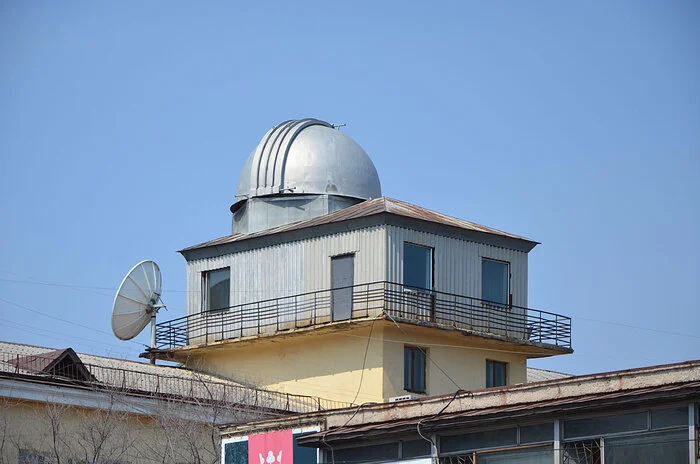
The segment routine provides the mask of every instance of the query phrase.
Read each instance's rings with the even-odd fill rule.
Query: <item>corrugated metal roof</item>
[[[72,349],[62,350],[5,342],[0,342],[0,375],[14,375],[34,377],[45,375],[58,381],[66,380],[61,373],[44,371],[47,367],[67,353],[75,355],[74,361],[82,366],[90,380],[102,387],[120,389],[126,391],[162,395],[171,395],[186,398],[195,398],[235,403],[243,407],[262,407],[280,412],[304,412],[315,411],[319,408],[346,407],[349,403],[341,403],[303,395],[295,395],[260,389],[249,385],[224,378],[171,366],[155,365],[139,362],[79,353],[75,353]]]
[[[81,353],[75,353],[83,363],[107,369],[123,369],[135,377],[139,374],[147,374],[155,376],[166,376],[173,379],[188,380],[200,380],[225,383],[232,386],[249,387],[249,385],[206,374],[198,373],[181,368],[161,365],[154,365],[147,363],[93,355]],[[33,374],[44,369],[46,365],[66,351],[29,345],[6,342],[0,342],[0,372],[17,372],[25,374]]]
[[[689,397],[696,398],[700,395],[700,381],[656,386],[630,390],[589,394],[576,397],[560,398],[549,400],[480,409],[470,409],[449,413],[371,423],[333,428],[329,430],[307,435],[299,440],[301,444],[318,446],[323,442],[355,440],[359,438],[366,439],[372,436],[384,436],[394,433],[401,433],[408,430],[415,431],[416,425],[420,422],[422,431],[434,431],[447,429],[452,430],[457,426],[465,426],[471,423],[483,425],[490,419],[494,421],[505,418],[511,425],[516,423],[518,417],[542,414],[573,413],[603,408],[609,409],[611,404],[618,407],[628,404],[641,404],[647,401],[657,405],[660,398],[667,402]]]
[[[86,381],[91,379],[91,375],[75,352],[70,348],[52,351],[39,355],[31,355],[21,356],[17,355],[8,362],[13,365],[19,370],[29,372],[39,372],[50,375],[62,375],[77,379]]]
[[[384,197],[367,200],[352,206],[318,217],[296,222],[249,234],[238,234],[226,236],[185,248],[181,252],[248,240],[254,238],[314,227],[327,224],[337,223],[349,220],[385,213],[453,227],[465,230],[480,232],[535,243],[539,243],[530,239],[464,220],[452,217],[398,200]]]
[[[558,372],[540,369],[528,367],[526,376],[528,383],[546,381],[567,378],[573,375]]]

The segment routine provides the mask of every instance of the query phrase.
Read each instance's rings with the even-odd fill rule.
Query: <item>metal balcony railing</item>
[[[466,296],[408,287],[402,284],[387,282],[372,282],[343,288],[329,289],[242,304],[216,311],[204,312],[160,323],[156,327],[157,349],[168,349],[231,339],[277,333],[289,330],[322,325],[338,321],[333,319],[334,296],[352,291],[350,319],[374,317],[384,313],[394,319],[416,324],[452,328],[524,341],[536,342],[563,348],[571,348],[571,318],[549,312],[487,301]]]
[[[0,352],[0,376],[9,376],[18,375],[51,379],[80,388],[90,388],[98,391],[164,399],[171,401],[193,402],[197,404],[260,408],[293,413],[305,413],[347,407],[352,404],[304,395],[292,394],[262,389],[221,379],[217,379],[205,374],[182,369],[169,369],[169,373],[160,373],[163,369],[158,366],[144,365],[140,366],[141,370],[85,363],[64,364],[60,369],[44,368],[54,359],[41,354],[33,355],[21,355],[14,353]],[[117,360],[110,360],[111,363],[122,363]],[[123,362],[127,365],[135,363]]]

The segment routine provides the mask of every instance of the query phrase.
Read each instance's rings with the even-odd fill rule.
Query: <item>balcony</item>
[[[160,323],[156,327],[156,349],[163,350],[256,336],[277,334],[296,329],[318,327],[339,321],[333,319],[333,306],[343,299],[351,309],[349,320],[373,318],[382,315],[395,321],[441,328],[455,329],[473,334],[522,343],[530,343],[567,351],[571,350],[571,319],[565,316],[533,309],[491,302],[471,297],[422,289],[409,288],[401,284],[386,282],[373,282],[341,288],[323,290],[238,305],[223,310],[200,313]]]

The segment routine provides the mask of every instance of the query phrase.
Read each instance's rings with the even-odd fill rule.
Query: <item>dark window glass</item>
[[[419,393],[425,393],[426,387],[425,377],[426,363],[426,358],[424,350],[420,348],[405,346],[404,349],[404,389],[407,391]]]
[[[335,449],[333,453],[335,464],[348,463],[354,463],[398,459],[398,443],[388,443],[386,444],[374,445],[355,448]]]
[[[316,464],[318,460],[317,453],[318,452],[317,448],[300,446],[297,442],[298,438],[316,432],[308,432],[306,433],[299,433],[293,435],[294,442],[293,455],[293,464]]]
[[[224,449],[225,459],[224,464],[248,464],[248,441],[239,441],[225,444]]]
[[[431,456],[431,446],[429,442],[425,440],[421,439],[417,440],[406,441],[402,442],[401,455],[401,459],[427,456]]]
[[[209,311],[225,309],[229,307],[230,285],[230,268],[214,270],[203,273],[204,283],[203,281],[204,291],[204,310]]]
[[[677,431],[658,432],[617,438],[605,438],[605,464],[672,463],[689,463],[688,431],[685,429]]]
[[[488,301],[506,305],[509,299],[509,263],[486,259],[482,259],[482,294],[481,298]]]
[[[503,386],[507,385],[507,364],[502,362],[487,360],[486,363],[486,386],[487,388]]]
[[[552,464],[554,455],[552,447],[538,447],[533,449],[517,450],[498,452],[493,452],[477,454],[476,463],[481,464]]]
[[[545,423],[547,424],[529,425],[520,427],[520,444],[526,444],[546,442],[553,441],[554,433],[554,427],[553,423]]]
[[[50,464],[51,460],[49,456],[32,450],[20,449],[18,462],[22,464]]]
[[[403,272],[404,278],[403,282],[406,287],[418,290],[425,289],[429,290],[432,289],[432,248],[405,243],[404,246],[404,255]]]
[[[647,430],[647,412],[639,412],[630,414],[570,420],[564,421],[564,434],[566,438],[578,437],[599,436],[616,433]]]
[[[651,425],[652,429],[657,429],[681,426],[688,426],[688,410],[687,406],[682,406],[676,408],[653,410],[651,412]]]
[[[517,427],[512,428],[471,433],[460,435],[440,437],[440,453],[475,450],[480,449],[513,446],[517,445]]]

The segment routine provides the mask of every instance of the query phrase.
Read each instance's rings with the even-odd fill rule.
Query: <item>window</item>
[[[20,449],[18,462],[22,464],[50,464],[51,460],[49,456],[32,450]]]
[[[487,360],[486,363],[486,388],[504,386],[507,384],[507,364],[502,362]]]
[[[230,268],[208,271],[203,273],[203,311],[213,311],[225,309],[229,307],[230,287]]]
[[[404,349],[404,389],[409,392],[422,393],[426,393],[426,350],[417,347],[405,346]]]
[[[648,413],[643,411],[633,413],[609,415],[608,416],[574,419],[564,421],[564,434],[565,438],[581,438],[611,434],[645,431],[648,427]]]
[[[440,452],[444,453],[489,448],[496,448],[517,446],[517,427],[511,428],[471,432],[472,433],[440,437]]]
[[[689,461],[688,431],[687,428],[681,430],[657,432],[620,437],[605,438],[605,464],[611,463],[624,464],[653,463],[684,463]]]
[[[480,299],[504,305],[509,304],[509,263],[505,262],[488,259],[482,259],[482,295]]]
[[[404,243],[403,280],[404,286],[417,290],[432,290],[432,285],[433,259],[432,255],[433,249],[428,247],[408,243]]]

